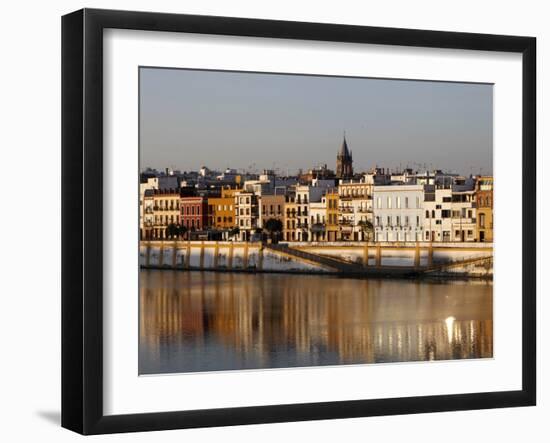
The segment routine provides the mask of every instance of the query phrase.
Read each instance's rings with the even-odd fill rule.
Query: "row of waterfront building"
[[[204,186],[193,185],[174,176],[143,176],[140,185],[140,235],[142,239],[184,238],[198,240],[234,240],[245,241],[258,240],[267,234],[277,237],[283,241],[368,241],[387,242],[493,242],[493,178],[489,176],[462,176],[435,171],[420,173],[407,169],[398,175],[376,167],[372,172],[347,178],[329,178],[310,172],[309,177],[278,177],[269,170],[252,179],[241,181],[238,173],[232,183],[222,181]]]
[[[204,167],[196,173],[158,173],[152,170],[142,174],[140,181],[140,238],[145,239],[165,239],[170,238],[239,240],[243,241],[258,240],[269,235],[288,242],[326,241],[429,242],[493,242],[493,176],[472,176],[466,177],[437,170],[419,173],[408,168],[395,174],[378,167],[365,174],[354,174],[352,154],[344,138],[336,157],[336,173],[325,166],[292,176],[282,176],[269,170],[257,176],[251,174],[240,174],[231,168],[218,175]]]

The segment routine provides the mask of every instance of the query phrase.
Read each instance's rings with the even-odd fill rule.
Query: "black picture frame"
[[[62,20],[62,426],[82,434],[94,434],[311,420],[525,406],[536,405],[536,38],[525,37],[416,30],[207,16],[83,9],[64,16]],[[522,54],[523,75],[522,122],[522,181],[523,189],[522,224],[522,390],[512,391],[314,403],[118,415],[103,415],[102,273],[103,253],[102,167],[103,111],[103,30],[108,28],[292,39],[509,52]]]

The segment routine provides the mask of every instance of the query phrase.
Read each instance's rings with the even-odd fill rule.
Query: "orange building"
[[[235,215],[235,193],[240,190],[236,189],[222,189],[220,197],[214,197],[208,198],[208,211],[210,218],[210,226],[219,230],[229,230],[236,226]]]

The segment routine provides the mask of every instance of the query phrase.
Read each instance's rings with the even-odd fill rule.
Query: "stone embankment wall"
[[[322,255],[370,267],[411,267],[430,269],[430,275],[439,276],[463,276],[492,277],[492,243],[441,243],[437,244],[421,243],[345,243],[341,242],[323,243],[302,243],[294,242],[288,244],[291,248],[317,255]],[[230,271],[326,273],[336,270],[319,263],[279,251],[274,251],[259,243],[199,241],[141,241],[140,246],[140,266],[147,268],[159,268]]]

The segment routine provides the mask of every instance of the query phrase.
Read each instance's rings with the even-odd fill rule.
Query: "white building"
[[[446,187],[426,186],[425,191],[424,206],[424,240],[434,242],[449,242],[452,238],[451,236],[453,228],[452,221],[452,190],[450,186]]]
[[[406,242],[422,241],[424,220],[423,213],[424,187],[421,185],[386,185],[382,186],[374,186],[374,220],[375,240],[382,242],[388,241],[393,242],[397,241]]]
[[[147,192],[150,196],[152,191],[159,188],[158,182],[158,178],[154,177],[149,177],[146,182],[140,183],[139,188],[139,216],[140,234],[141,238],[144,238],[143,234],[145,227],[152,226],[153,220],[153,198],[145,198]]]
[[[326,241],[326,217],[327,211],[326,202],[326,198],[323,196],[319,202],[310,202],[309,209],[310,222],[309,225],[309,237],[311,241]]]
[[[258,202],[257,197],[253,192],[241,191],[236,193],[235,194],[235,218],[237,226],[239,229],[239,239],[242,241],[248,241],[259,227],[258,224]]]
[[[310,227],[311,229],[309,216],[310,208],[310,203],[321,202],[322,197],[327,188],[323,187],[304,185],[299,185],[295,186],[296,196],[295,200],[296,208],[297,241],[310,241]]]
[[[459,242],[472,242],[476,241],[476,198],[475,191],[471,190],[467,191],[452,192],[452,203],[451,207],[452,211],[451,215],[452,219],[451,224],[452,230],[451,235],[452,241]]]

